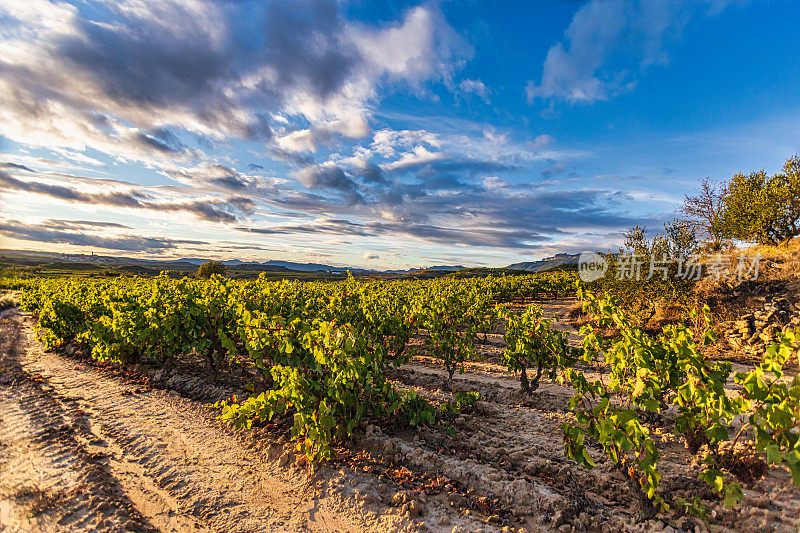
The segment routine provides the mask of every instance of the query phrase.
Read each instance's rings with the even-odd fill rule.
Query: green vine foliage
[[[741,485],[724,472],[730,463],[720,445],[730,440],[734,420],[749,412],[748,423],[740,428],[734,440],[765,454],[771,463],[787,463],[796,481],[800,481],[800,460],[797,432],[800,415],[800,383],[796,377],[791,383],[781,382],[782,367],[797,350],[795,332],[786,332],[768,350],[762,365],[749,372],[735,374],[735,381],[742,386],[741,394],[728,394],[725,389],[732,372],[730,363],[708,361],[697,344],[714,342],[709,309],[691,316],[703,330],[696,332],[682,324],[666,327],[655,337],[644,333],[610,295],[599,297],[579,286],[578,291],[586,309],[601,327],[613,327],[620,332],[614,339],[603,339],[590,324],[582,328],[584,353],[582,359],[586,364],[605,365],[609,370],[608,377],[591,380],[581,371],[565,367],[559,379],[574,386],[576,392],[569,404],[574,411],[577,423],[563,426],[567,455],[590,469],[596,466],[586,446],[586,436],[594,439],[629,478],[643,502],[643,509],[647,512],[651,503],[666,505],[658,491],[661,475],[658,469],[659,453],[642,418],[647,412],[660,418],[671,403],[677,406],[676,432],[690,438],[698,435],[709,451],[700,477],[722,496],[727,506],[735,505],[742,497]]]
[[[24,308],[38,315],[41,339],[53,350],[70,344],[83,346],[97,360],[125,363],[146,360],[158,365],[187,354],[203,355],[214,374],[221,365],[251,365],[263,378],[263,392],[241,402],[220,402],[221,417],[240,428],[277,417],[292,419],[291,435],[309,459],[322,460],[329,458],[335,445],[349,438],[360,421],[381,420],[414,426],[437,423],[472,405],[476,398],[456,392],[451,402],[431,403],[412,391],[397,390],[386,377],[387,367],[405,363],[413,353],[408,340],[423,331],[429,352],[440,356],[451,372],[473,357],[476,336],[490,327],[495,319],[494,302],[524,294],[538,294],[548,291],[568,291],[575,278],[574,274],[431,280],[361,281],[350,277],[340,282],[270,282],[263,276],[246,282],[212,274],[208,279],[172,278],[165,274],[153,278],[125,277],[103,280],[72,278],[27,280],[21,301]]]
[[[309,325],[299,322],[293,322],[275,342],[279,360],[268,369],[275,384],[273,389],[252,397],[240,404],[222,405],[221,420],[232,420],[236,427],[250,427],[254,419],[267,421],[287,412],[293,413],[291,436],[297,440],[298,450],[302,451],[311,459],[325,460],[331,457],[333,443],[349,437],[360,421],[366,418],[382,417],[397,413],[401,406],[401,399],[383,373],[386,355],[385,349],[379,345],[373,349],[351,324],[338,326],[329,322],[316,321]]]
[[[572,366],[580,353],[579,349],[570,347],[565,334],[552,328],[552,320],[544,318],[541,308],[534,304],[530,304],[523,313],[508,313],[506,320],[506,332],[503,338],[508,346],[503,355],[503,362],[511,372],[520,372],[521,391],[528,394],[536,390],[543,375],[554,379],[559,368]],[[526,373],[529,368],[535,368],[535,373],[530,379]]]
[[[231,421],[236,428],[251,427],[254,420],[267,421],[285,413],[294,413],[291,434],[297,441],[297,448],[311,460],[326,460],[331,458],[334,444],[348,439],[361,421],[391,417],[414,426],[434,423],[441,418],[472,406],[477,397],[473,395],[456,395],[455,401],[437,408],[414,391],[397,391],[384,375],[388,352],[383,344],[371,344],[352,324],[337,325],[331,322],[315,321],[310,327],[296,321],[281,329],[281,334],[275,342],[279,360],[270,367],[274,388],[240,403],[220,403],[221,419]]]
[[[569,403],[576,420],[563,426],[566,455],[589,468],[596,466],[590,450],[599,447],[628,478],[646,514],[667,503],[660,491],[659,453],[647,425],[676,410],[675,432],[685,437],[693,452],[703,449],[705,465],[700,475],[731,506],[741,498],[743,477],[736,453],[746,453],[788,468],[800,486],[800,378],[788,379],[783,369],[797,354],[798,334],[786,330],[768,349],[762,364],[746,372],[733,372],[730,363],[707,360],[700,346],[714,341],[708,308],[691,315],[692,327],[682,324],[666,326],[656,335],[645,332],[614,296],[598,296],[579,284],[573,273],[491,278],[381,281],[301,282],[270,282],[263,277],[245,282],[212,275],[209,279],[120,277],[106,280],[71,278],[26,280],[19,302],[38,317],[42,341],[53,350],[70,344],[83,347],[97,359],[124,362],[148,360],[158,365],[190,353],[204,356],[213,370],[222,365],[250,365],[263,376],[263,392],[242,401],[220,402],[220,417],[241,428],[278,418],[289,425],[299,450],[312,460],[328,460],[336,446],[351,437],[357,425],[371,421],[413,426],[440,423],[475,404],[476,395],[456,393],[450,402],[430,402],[412,390],[397,389],[387,377],[388,367],[405,363],[411,355],[410,338],[421,337],[428,352],[441,358],[450,375],[474,357],[477,338],[491,329],[499,316],[507,319],[505,364],[526,377],[527,369],[535,369],[531,391],[542,376],[553,376],[576,391]],[[572,349],[535,305],[522,314],[506,313],[503,303],[521,297],[563,294],[576,290],[595,325],[584,326],[581,350]],[[698,515],[705,511],[695,500],[672,501]],[[596,378],[573,364],[577,361],[608,372]],[[618,333],[612,338],[603,337],[597,327]],[[732,380],[741,387],[735,394],[727,386]]]
[[[765,453],[768,462],[772,464],[786,464],[790,470],[795,484],[800,486],[800,375],[796,375],[789,383],[784,380],[783,368],[796,354],[800,364],[800,353],[797,349],[798,333],[794,330],[780,334],[778,342],[771,344],[767,350],[763,363],[758,367],[746,373],[736,373],[735,380],[743,389],[742,395],[746,400],[751,413],[746,424],[741,430],[752,429],[754,436],[753,444],[757,450]]]
[[[487,331],[491,326],[492,321],[489,312],[493,307],[493,293],[486,291],[482,291],[469,282],[437,281],[426,286],[426,290],[415,298],[412,310],[416,322],[424,332],[424,343],[429,353],[442,360],[451,381],[456,370],[462,370],[465,361],[475,358],[475,342],[479,333]]]

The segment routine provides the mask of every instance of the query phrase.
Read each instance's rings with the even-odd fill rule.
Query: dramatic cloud
[[[44,195],[62,200],[95,204],[102,204],[123,207],[144,207],[145,204],[141,201],[144,197],[137,192],[116,192],[86,193],[70,187],[33,181],[23,181],[15,178],[4,172],[0,172],[0,184],[3,188],[3,192],[18,191]]]
[[[0,220],[0,234],[7,238],[53,244],[64,244],[120,251],[155,252],[176,248],[181,245],[192,244],[205,244],[201,241],[183,240],[176,240],[164,238],[155,238],[130,235],[109,236],[78,231],[94,225],[99,229],[109,227],[104,223],[93,223],[85,221],[74,221],[70,224],[66,221],[46,221],[40,224],[24,224],[15,220]]]
[[[88,147],[133,160],[195,159],[201,155],[184,144],[173,131],[175,127],[213,139],[236,138],[269,142],[276,134],[279,150],[311,151],[340,137],[361,138],[369,134],[370,105],[378,96],[379,85],[400,84],[417,91],[424,80],[449,80],[459,56],[470,53],[434,6],[418,7],[407,12],[402,20],[379,27],[351,23],[343,17],[335,1],[218,2],[210,0],[167,2],[144,0],[134,3],[101,2],[90,6],[40,0],[4,5],[0,10],[0,28],[4,36],[0,44],[0,116],[6,137],[32,146],[63,147],[80,151]]]
[[[538,99],[567,101],[573,103],[590,103],[611,98],[634,89],[637,83],[637,74],[652,65],[668,63],[669,59],[668,48],[680,35],[682,31],[693,18],[702,18],[718,14],[731,2],[723,0],[709,0],[688,3],[652,0],[640,0],[628,2],[608,2],[604,0],[592,0],[577,12],[565,33],[565,40],[551,47],[545,59],[540,82],[530,81],[527,87],[527,96],[530,102]]]
[[[205,162],[193,167],[180,167],[172,165],[164,165],[163,173],[171,179],[183,184],[198,188],[206,188],[223,192],[227,191],[255,193],[260,190],[271,190],[275,185],[275,180],[268,179],[254,174],[243,173],[234,168],[218,163]]]
[[[23,171],[31,173],[37,173],[27,166],[10,162],[0,162],[0,168],[6,169],[14,171]]]
[[[211,222],[233,223],[238,219],[234,213],[250,213],[255,207],[254,201],[245,197],[233,197],[217,200],[154,201],[151,196],[134,190],[99,192],[85,192],[66,186],[35,181],[25,181],[15,178],[0,170],[0,184],[3,192],[17,191],[43,195],[70,202],[79,202],[88,204],[152,210],[168,212],[181,211],[188,212],[200,219]]]
[[[248,198],[237,197],[239,198],[229,198],[224,201],[206,201],[200,200],[177,202],[170,203],[164,202],[154,202],[144,205],[148,209],[152,209],[162,211],[177,211],[188,212],[200,219],[211,222],[228,223],[236,222],[237,216],[229,211],[250,213],[254,208],[255,204]]]
[[[365,202],[359,191],[358,185],[349,177],[345,173],[340,167],[334,164],[327,163],[325,164],[306,167],[297,171],[294,175],[304,185],[310,189],[319,189],[337,192],[347,205],[351,205]]]
[[[240,231],[270,235],[306,233],[311,234],[326,233],[337,235],[372,237],[404,236],[417,238],[434,243],[462,246],[482,246],[512,248],[526,248],[531,241],[546,240],[546,237],[519,230],[509,231],[480,228],[452,228],[426,224],[413,224],[397,222],[378,222],[356,223],[346,220],[316,220],[313,224],[303,225],[278,225],[271,227],[241,227]]]
[[[355,261],[397,261],[388,245],[396,238],[410,255],[444,257],[453,246],[461,257],[521,254],[593,233],[608,235],[646,219],[642,212],[663,201],[636,189],[635,184],[599,176],[613,171],[583,160],[599,149],[591,140],[579,144],[573,132],[557,126],[559,141],[544,130],[519,98],[520,85],[485,65],[443,16],[452,8],[432,1],[400,10],[379,8],[380,15],[368,21],[362,6],[330,0],[269,1],[161,0],[110,1],[28,0],[0,5],[0,151],[0,201],[15,202],[14,221],[2,221],[2,236],[29,241],[147,252],[198,250],[221,256],[243,251],[347,257]],[[625,3],[588,2],[578,11],[564,36],[548,53],[540,81],[527,87],[531,100],[593,102],[631,89],[645,68],[668,61],[667,50],[691,20],[719,12],[726,6],[646,1]],[[199,249],[188,239],[198,235],[210,240]],[[95,216],[112,222],[91,222]]]
[[[43,222],[44,225],[51,229],[73,229],[96,228],[107,228],[132,229],[132,227],[122,224],[110,222],[91,221],[81,220],[48,219]]]
[[[329,234],[341,236],[374,237],[405,236],[439,244],[518,249],[528,249],[536,243],[547,241],[554,235],[566,235],[589,228],[605,228],[613,230],[627,227],[642,220],[620,213],[619,207],[625,196],[604,191],[548,191],[530,192],[472,189],[455,191],[447,194],[422,195],[389,208],[384,203],[375,208],[381,211],[383,220],[358,222],[343,218],[318,218],[306,224],[277,224],[270,226],[240,226],[239,231],[268,235],[299,234]],[[327,205],[329,212],[333,206]]]

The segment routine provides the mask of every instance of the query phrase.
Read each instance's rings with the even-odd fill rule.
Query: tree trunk
[[[451,388],[452,388],[453,378],[455,370],[455,365],[454,365],[449,362],[445,361],[445,366],[448,373],[448,376]]]
[[[531,391],[532,392],[538,389],[542,373],[543,367],[543,362],[541,361],[540,360],[537,366],[537,372],[535,378],[532,380]]]
[[[635,485],[638,490],[636,492],[636,505],[635,512],[640,521],[644,521],[649,520],[656,516],[657,510],[653,503],[643,492],[637,480],[631,480],[630,484]]]
[[[214,352],[212,348],[206,352],[206,358],[208,363],[209,371],[211,372],[214,383],[217,381],[218,375],[216,366],[214,358]]]
[[[521,385],[521,389],[522,393],[526,394],[530,394],[531,390],[529,382],[527,376],[525,368],[522,368],[520,381]]]
[[[645,521],[651,519],[657,514],[657,510],[653,503],[643,491],[638,479],[634,476],[630,476],[623,464],[617,466],[622,469],[628,485],[635,498],[635,506],[634,511],[639,521]]]

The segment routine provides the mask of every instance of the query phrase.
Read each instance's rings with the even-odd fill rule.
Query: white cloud
[[[298,90],[287,99],[286,111],[291,115],[299,116],[311,122],[311,127],[291,133],[277,140],[283,149],[295,151],[315,151],[319,145],[329,144],[340,136],[352,139],[362,138],[369,134],[370,105],[378,98],[381,87],[396,84],[404,85],[421,94],[426,93],[421,84],[430,81],[449,81],[467,53],[467,48],[439,11],[431,7],[417,7],[407,12],[402,22],[380,28],[351,24],[346,25],[339,36],[340,42],[351,44],[356,51],[357,61],[350,76],[345,80],[337,92],[322,100],[313,92]]]
[[[462,93],[466,95],[474,94],[483,100],[486,104],[490,103],[489,95],[491,90],[479,79],[465,79],[460,82],[459,87]]]
[[[548,134],[541,134],[536,137],[531,144],[531,147],[535,150],[541,150],[550,147],[556,143],[556,139],[552,136]]]
[[[382,165],[385,170],[398,170],[413,167],[417,167],[446,157],[442,152],[432,152],[420,145],[414,147],[411,151],[403,153],[400,158],[390,163]]]
[[[507,183],[505,179],[495,176],[491,176],[484,179],[483,182],[484,186],[488,189],[496,189],[506,187]]]
[[[338,137],[353,139],[359,139],[369,135],[370,129],[365,112],[352,112],[338,119],[319,123],[309,128],[295,131],[276,139],[279,146],[284,149],[293,152],[316,151],[319,146],[329,144]]]
[[[492,144],[499,146],[500,145],[504,145],[508,143],[508,133],[499,133],[493,128],[489,128],[483,131],[483,137]]]
[[[547,53],[539,83],[530,81],[525,89],[530,102],[539,99],[565,101],[572,103],[591,103],[608,99],[636,88],[638,74],[653,64],[666,64],[669,60],[668,48],[675,41],[692,18],[702,18],[719,14],[731,1],[711,0],[688,3],[665,0],[640,0],[629,2],[609,2],[601,0],[592,0],[578,11],[566,31],[564,40],[553,45]]]
[[[386,76],[392,80],[415,84],[431,78],[449,78],[453,72],[457,57],[467,55],[469,51],[465,44],[444,19],[440,12],[429,7],[420,6],[409,11],[401,24],[378,30],[355,26],[351,26],[349,34],[368,65],[367,69],[374,76]]]
[[[386,157],[393,157],[398,153],[398,149],[403,150],[407,150],[417,146],[424,146],[438,148],[442,146],[442,141],[437,134],[424,130],[393,130],[384,128],[384,129],[374,132],[372,141],[370,147],[370,151],[376,154]]]

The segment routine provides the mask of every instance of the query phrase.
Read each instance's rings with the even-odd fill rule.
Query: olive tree
[[[208,278],[214,274],[225,275],[227,269],[225,264],[221,262],[217,261],[209,261],[200,265],[198,269],[196,274],[198,278]]]
[[[772,245],[780,245],[788,243],[793,237],[800,235],[800,157],[796,155],[787,160],[781,172],[769,177],[763,170],[746,174],[736,174],[726,188],[723,198],[724,207],[723,224],[727,236],[741,241]]]

